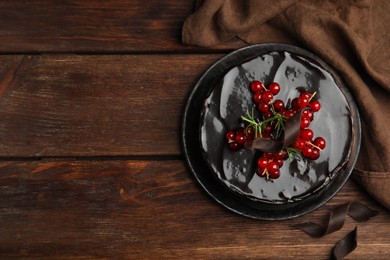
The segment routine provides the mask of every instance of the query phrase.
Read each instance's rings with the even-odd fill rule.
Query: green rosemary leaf
[[[252,126],[252,124],[256,124],[256,122],[250,119],[246,118],[243,116],[241,116],[241,118],[242,120],[247,122],[251,124]]]
[[[294,159],[294,157],[300,160],[302,159],[301,152],[300,150],[294,148],[288,147],[286,147],[286,149],[288,156],[290,160]]]

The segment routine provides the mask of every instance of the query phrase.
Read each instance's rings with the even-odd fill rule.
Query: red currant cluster
[[[300,135],[292,145],[292,147],[302,152],[302,155],[307,158],[314,160],[318,159],[320,155],[320,151],[321,151],[325,148],[326,144],[326,142],[324,138],[320,137],[315,138],[312,142],[313,132],[311,129],[301,129]]]
[[[287,109],[284,102],[279,99],[273,101],[274,95],[278,94],[280,90],[280,86],[277,82],[272,82],[267,89],[262,82],[258,81],[253,81],[250,85],[251,90],[254,94],[253,95],[253,100],[257,106],[259,111],[259,112],[263,113],[264,118],[269,118],[276,112],[280,113],[287,119],[293,116],[295,113],[300,111],[304,108],[309,107],[311,111],[307,110],[302,118],[309,119],[310,121],[305,121],[304,125],[308,126],[313,119],[313,112],[318,112],[321,107],[320,102],[316,100],[311,101],[311,100],[315,94],[313,94],[306,92],[301,93],[299,97],[292,100],[290,109]]]
[[[259,111],[263,113],[265,117],[269,117],[272,115],[270,111],[270,104],[273,99],[274,95],[278,94],[280,90],[280,86],[279,84],[274,82],[270,84],[268,90],[261,81],[253,81],[250,86],[252,92],[254,93],[253,98],[254,102],[257,104],[258,108]]]
[[[297,113],[301,113],[300,130],[299,135],[293,144],[276,153],[272,153],[264,152],[257,161],[257,171],[258,175],[275,179],[280,176],[280,168],[283,164],[283,161],[294,155],[300,156],[301,155],[309,159],[315,160],[319,158],[321,150],[325,149],[326,143],[324,138],[318,137],[313,140],[314,134],[312,130],[308,128],[314,117],[314,113],[320,111],[321,105],[318,100],[312,100],[316,93],[302,92],[299,97],[293,99],[288,108],[282,100],[278,99],[274,100],[274,95],[278,94],[280,90],[280,85],[275,82],[271,83],[267,89],[261,81],[254,81],[250,84],[250,88],[253,93],[253,100],[262,116],[262,121],[254,117],[254,113],[251,114],[247,113],[247,117],[242,117],[245,126],[235,131],[229,130],[226,134],[226,138],[232,150],[237,150],[251,143],[255,138],[266,138],[276,140],[281,139],[281,129],[284,125],[284,121],[290,118]]]
[[[280,167],[282,167],[283,163],[283,161],[287,159],[289,157],[288,153],[286,149],[283,149],[283,150],[277,153],[269,153],[265,152],[257,161],[257,174],[261,176],[266,176],[270,178],[277,179],[280,175]]]
[[[326,142],[324,138],[318,137],[313,140],[314,136],[314,132],[308,128],[314,117],[314,113],[318,112],[321,107],[320,101],[316,100],[311,101],[315,94],[316,93],[312,94],[308,92],[302,92],[299,97],[292,100],[292,108],[293,114],[299,112],[303,109],[307,109],[302,112],[301,116],[300,127],[300,132],[298,137],[291,146],[301,152],[304,157],[314,160],[318,159],[321,151],[325,148]]]

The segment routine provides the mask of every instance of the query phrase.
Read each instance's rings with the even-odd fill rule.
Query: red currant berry
[[[277,95],[279,93],[280,89],[280,85],[278,83],[274,82],[272,82],[269,86],[269,92],[270,90],[273,95]]]
[[[259,103],[258,108],[260,112],[264,113],[268,111],[269,111],[269,105],[266,103],[260,102],[260,105]]]
[[[248,138],[253,139],[255,135],[255,131],[253,127],[254,126],[248,126],[247,129],[246,127],[244,132],[246,136],[246,138]]]
[[[262,169],[258,167],[256,170],[257,174],[262,177],[262,175],[263,177],[265,173],[265,169]]]
[[[306,98],[310,100],[310,99],[312,95],[312,94],[307,91],[305,91],[301,93],[300,96],[306,97]]]
[[[235,142],[232,142],[228,145],[230,145],[231,150],[235,151],[239,149],[240,147],[240,145],[239,144]]]
[[[283,101],[278,99],[279,100],[275,100],[273,104],[275,110],[279,112],[285,110],[285,106]]]
[[[267,167],[267,169],[270,174],[273,173],[274,173],[279,170],[279,166],[277,162],[272,161],[272,162],[269,163]]]
[[[265,111],[264,113],[263,111],[263,116],[266,118],[268,118],[272,117],[272,113],[269,111]]]
[[[273,153],[265,152],[264,151],[263,156],[268,159],[272,159],[273,157]]]
[[[273,173],[269,172],[269,177],[273,179],[276,179],[280,177],[280,170],[278,170],[274,172]]]
[[[303,148],[302,152],[303,156],[308,157],[306,158],[311,158],[313,153],[313,149],[308,145],[307,145]]]
[[[241,145],[245,144],[246,138],[244,134],[245,133],[237,133],[236,135],[235,142],[239,144],[243,144]]]
[[[264,169],[267,168],[268,164],[269,164],[269,160],[265,157],[261,157],[257,160],[257,164],[260,169]]]
[[[313,143],[314,145],[321,149],[324,149],[326,147],[326,143],[325,139],[321,137],[317,137],[317,139],[316,137]]]
[[[321,106],[320,102],[316,100],[311,102],[310,101],[310,105],[311,109],[315,112],[318,112],[320,110]]]
[[[300,127],[303,128],[307,128],[310,124],[310,120],[304,117],[301,118]]]
[[[264,86],[262,82],[256,80],[254,81],[250,84],[251,91],[255,93],[258,92],[262,91]]]
[[[300,109],[307,107],[309,104],[309,99],[304,96],[300,96],[298,100],[299,108],[302,108]]]
[[[235,132],[233,131],[228,131],[226,134],[226,139],[229,141],[234,141],[236,136]]]
[[[301,150],[305,147],[305,141],[303,139],[299,138],[297,138],[294,144],[293,143],[293,147],[296,149]]]
[[[313,112],[312,111],[308,109],[309,110],[304,110],[302,113],[302,117],[309,119],[311,121],[313,120],[314,116]]]
[[[291,118],[295,113],[294,111],[290,109],[291,110],[286,110],[284,113],[284,117],[287,119]]]
[[[281,150],[280,152],[274,153],[273,158],[273,160],[276,160],[283,159],[283,154]]]
[[[279,167],[282,167],[283,165],[283,159],[279,159],[275,161],[277,162]]]
[[[298,98],[294,98],[292,101],[292,108],[299,109],[300,108],[299,99]]]
[[[253,96],[253,100],[256,104],[260,103],[262,94],[262,92],[255,92],[255,94]]]
[[[285,159],[284,160],[288,158],[288,154],[286,149],[284,149],[282,150],[283,158],[281,159]]]
[[[315,160],[319,158],[320,154],[319,150],[315,148],[311,149],[313,150],[311,155],[310,159]]]
[[[310,129],[303,129],[300,134],[303,140],[308,141],[309,141],[313,138],[313,134],[314,135],[312,130]]]
[[[272,126],[270,124],[266,124],[265,128],[264,129],[264,133],[268,133],[268,134],[272,132]]]
[[[266,91],[262,93],[261,97],[261,101],[265,103],[269,103],[273,98],[273,93],[272,95],[271,91]]]

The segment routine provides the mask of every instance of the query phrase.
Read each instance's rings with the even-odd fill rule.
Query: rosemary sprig
[[[287,147],[284,149],[286,149],[288,156],[289,160],[291,160],[295,158],[299,159],[300,161],[302,158],[301,151],[297,149],[291,147]]]
[[[273,116],[263,120],[264,121],[260,121],[254,117],[254,111],[253,107],[251,112],[250,114],[248,108],[247,111],[247,117],[241,116],[241,119],[249,124],[248,127],[252,126],[254,128],[256,137],[257,137],[259,133],[260,138],[267,124],[270,123],[275,122],[275,126],[274,126],[277,132],[275,136],[280,137],[281,133],[284,128],[285,117],[284,117],[279,113],[274,112]]]
[[[241,119],[250,124],[246,127],[253,127],[255,132],[255,136],[257,137],[259,133],[261,137],[261,133],[262,133],[260,126],[260,122],[254,117],[254,109],[253,107],[251,112],[250,114],[248,108],[247,111],[247,117],[241,116]]]

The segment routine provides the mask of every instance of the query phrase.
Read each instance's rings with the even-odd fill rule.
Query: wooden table
[[[196,81],[209,66],[225,54],[243,44],[236,42],[205,49],[181,44],[181,28],[185,17],[192,12],[194,2],[179,0],[159,1],[123,0],[23,1],[19,0],[7,1],[1,0],[0,6],[0,258],[18,257],[94,259],[98,258],[117,259],[153,259],[157,258],[174,259],[204,258],[219,259],[328,259],[334,244],[357,225],[359,234],[359,247],[346,259],[388,259],[390,252],[390,213],[370,198],[367,193],[351,181],[326,205],[308,215],[287,221],[257,221],[231,213],[215,202],[200,188],[186,166],[180,145],[180,127],[184,104]],[[342,230],[323,238],[312,238],[290,226],[307,220],[326,224],[330,208],[356,199],[379,211],[379,216],[361,224],[348,217]]]

